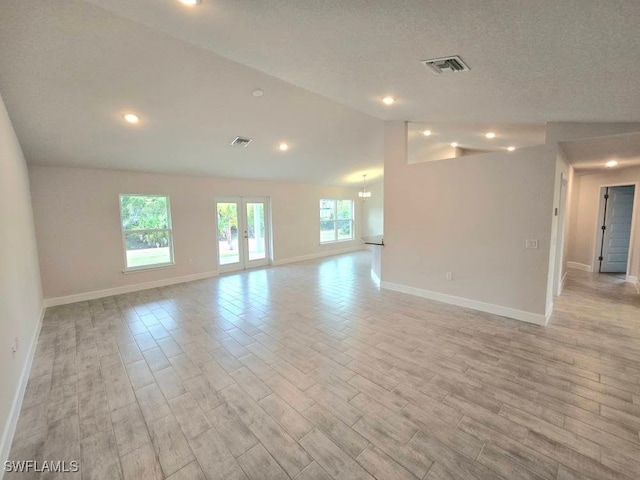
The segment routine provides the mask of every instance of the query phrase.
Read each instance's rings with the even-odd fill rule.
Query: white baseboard
[[[636,291],[637,289],[638,294],[640,294],[640,281],[637,281],[635,285],[636,287]]]
[[[97,299],[117,295],[182,283],[210,278],[218,276],[218,271],[210,271],[197,274],[178,277],[173,277],[156,281],[140,283],[101,290],[45,299],[44,302],[45,307],[50,307]]]
[[[331,256],[338,255],[360,251],[365,250],[364,246],[360,245],[356,246],[342,249],[333,250],[329,250],[312,254],[307,255],[276,260],[272,261],[272,266],[277,266],[320,258]]]
[[[539,325],[546,325],[551,312],[547,312],[547,315],[533,313],[465,298],[437,292],[420,289],[390,282],[381,281],[381,288],[392,290],[417,296],[440,302],[489,313]]]
[[[166,286],[193,281],[215,277],[219,275],[219,271],[210,271],[197,274],[185,276],[168,278],[151,282],[140,283],[95,291],[87,292],[65,296],[44,299],[44,307],[50,307],[97,299],[117,295]],[[330,250],[309,255],[279,260],[272,262],[272,266],[280,265],[330,256],[354,252],[363,250],[362,245],[338,250]]]
[[[567,264],[567,268],[571,268],[581,270],[587,272],[593,273],[593,266],[576,262],[569,262],[568,260]]]
[[[638,283],[638,277],[630,275],[627,275],[626,278],[626,282],[628,282],[634,284],[634,285]]]
[[[6,424],[0,442],[0,462],[3,467],[5,462],[9,457],[12,443],[21,410],[23,400],[28,382],[42,324],[46,307],[43,303],[37,325],[31,341],[20,377],[18,387],[14,397]],[[0,479],[4,475],[0,471]]]

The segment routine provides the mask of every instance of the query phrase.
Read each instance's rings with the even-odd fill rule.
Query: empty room
[[[369,480],[634,480],[640,478],[640,6],[638,0],[328,0],[0,0],[0,479]]]

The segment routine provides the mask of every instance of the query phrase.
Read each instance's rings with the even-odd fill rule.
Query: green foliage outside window
[[[237,221],[238,217],[237,207],[237,203],[218,203],[218,237],[219,241],[227,241],[229,250],[233,250],[233,240],[237,238],[238,230],[238,225]]]
[[[167,197],[161,196],[121,195],[120,200],[122,227],[125,234],[125,242],[127,250],[134,249],[167,247],[169,243],[169,235],[167,231],[170,227],[169,222]],[[161,230],[159,231],[148,231],[150,230]]]
[[[320,199],[320,239],[321,243],[353,239],[353,234],[354,204],[352,200]]]

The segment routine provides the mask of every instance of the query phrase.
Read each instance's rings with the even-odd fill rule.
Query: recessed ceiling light
[[[289,145],[287,143],[283,142],[279,144],[278,148],[282,151],[287,151],[289,149]]]
[[[424,136],[428,136],[427,137],[432,135],[432,132],[430,130],[426,130],[422,132]]]
[[[605,165],[606,167],[610,168],[614,167],[618,165],[618,162],[615,160],[611,160],[605,163]]]
[[[452,142],[450,145],[455,148],[458,147],[458,143],[456,142]]]
[[[128,113],[123,116],[126,122],[130,123],[131,124],[135,124],[139,123],[139,118],[136,114],[130,113]]]
[[[202,2],[202,0],[179,0],[180,3],[187,6],[193,6],[200,5]]]
[[[511,152],[515,150],[517,148],[514,146],[510,146],[506,149]]]
[[[492,139],[496,137],[496,134],[493,132],[489,132],[485,134],[485,137],[488,139]]]
[[[264,95],[264,91],[260,89],[255,89],[252,93],[253,96],[256,97],[260,97]]]
[[[390,96],[386,96],[382,98],[382,102],[386,105],[392,105],[394,102],[395,104],[395,98]]]

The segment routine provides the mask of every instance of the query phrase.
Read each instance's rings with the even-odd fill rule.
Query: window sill
[[[346,239],[330,241],[320,242],[319,244],[320,246],[327,245],[335,244],[340,243],[352,242],[356,239],[352,238],[350,239]]]
[[[175,268],[177,264],[173,263],[167,263],[165,264],[152,265],[148,266],[134,267],[123,270],[123,274],[128,275],[126,274],[131,274],[149,271],[152,270],[159,270]]]

